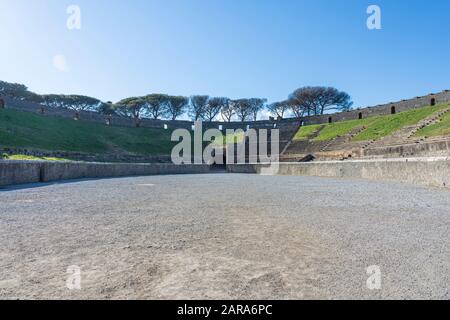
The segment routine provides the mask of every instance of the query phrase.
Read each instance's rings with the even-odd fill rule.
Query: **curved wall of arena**
[[[339,113],[305,117],[300,119],[293,118],[287,119],[273,119],[260,121],[240,122],[203,122],[204,128],[215,128],[223,130],[230,129],[242,129],[253,128],[257,129],[264,128],[279,128],[285,126],[295,126],[315,124],[320,124],[350,120],[362,119],[378,115],[387,115],[413,109],[446,102],[450,102],[450,90],[446,90],[439,93],[429,95],[421,97],[364,108]],[[76,115],[75,111],[62,108],[51,108],[32,102],[14,99],[7,97],[0,97],[5,103],[5,107],[30,112],[39,113],[44,115],[78,119],[115,126],[135,127],[134,120],[130,118],[117,116],[107,116],[95,112],[85,111],[81,111]],[[192,129],[193,121],[140,119],[140,126],[150,128],[159,128],[176,129],[181,128],[188,129]]]

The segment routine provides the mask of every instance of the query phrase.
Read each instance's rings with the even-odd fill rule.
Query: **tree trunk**
[[[140,127],[140,119],[138,117],[134,117],[135,127],[138,128]]]

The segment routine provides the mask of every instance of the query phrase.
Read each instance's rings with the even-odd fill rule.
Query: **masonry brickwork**
[[[414,98],[365,108],[361,108],[339,113],[305,117],[300,119],[296,118],[241,122],[206,122],[203,124],[204,128],[215,128],[223,130],[232,129],[234,130],[241,129],[245,130],[249,128],[260,129],[267,128],[265,129],[279,128],[284,126],[320,124],[358,119],[362,119],[378,115],[386,115],[446,102],[450,102],[450,90],[446,90],[439,93]],[[85,111],[78,112],[62,108],[54,108],[48,107],[32,102],[14,99],[5,96],[0,98],[3,100],[6,107],[24,111],[37,113],[48,116],[56,116],[77,119],[99,123],[107,125],[129,127],[135,127],[135,122],[131,118],[116,116],[109,116],[100,114],[95,112]],[[156,128],[177,129],[181,128],[188,129],[192,129],[193,121],[171,120],[162,120],[142,119],[139,127]]]

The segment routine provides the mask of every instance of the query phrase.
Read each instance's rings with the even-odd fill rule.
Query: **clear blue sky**
[[[307,85],[331,85],[350,93],[356,106],[364,106],[417,96],[450,88],[450,23],[449,19],[450,1],[398,0],[147,0],[0,0],[0,80],[23,83],[33,91],[40,93],[69,93],[90,95],[105,100],[116,101],[124,97],[158,92],[179,95],[206,94],[233,98],[246,97],[263,97],[273,101],[284,99],[296,88]],[[366,26],[366,10],[369,4],[378,4],[382,10],[382,31],[369,31]],[[66,9],[71,3],[81,7],[82,30],[70,31],[66,28]],[[53,58],[58,55],[64,57],[69,70],[62,72],[54,67]]]

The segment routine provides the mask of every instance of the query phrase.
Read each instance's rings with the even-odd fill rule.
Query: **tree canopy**
[[[98,112],[104,115],[113,115],[117,112],[116,111],[112,102],[108,101],[109,102],[102,102],[98,109]]]
[[[330,110],[341,111],[349,110],[353,104],[350,97],[346,92],[340,91],[332,87],[304,87],[296,90],[289,96],[289,101],[294,113],[299,118],[305,114],[310,115],[323,115],[325,112]]]
[[[22,100],[27,100],[40,103],[41,101],[42,103],[42,97],[39,95],[33,92],[29,91],[27,87],[25,85],[21,84],[5,82],[6,81],[0,81],[0,94],[6,96]]]
[[[150,117],[156,120],[163,116],[167,111],[167,106],[169,98],[169,96],[164,94],[152,94],[144,97],[143,100],[146,101],[147,105],[145,110]]]
[[[253,118],[253,121],[257,121],[258,117],[258,115],[264,108],[267,102],[267,99],[253,98],[251,99],[249,99],[249,101],[251,105],[251,114]]]
[[[49,95],[42,95],[42,103],[48,106],[53,107],[65,108],[78,111],[98,111],[102,103],[101,101],[95,98],[86,96],[78,95],[56,95],[53,94]]]
[[[226,107],[227,107],[229,99],[224,97],[215,97],[210,99],[205,107],[205,110],[204,115],[205,119],[211,122],[212,121],[220,114],[222,109]]]
[[[223,120],[230,123],[233,117],[236,113],[233,105],[230,99],[227,99],[226,104],[225,103],[221,111],[221,116]]]
[[[250,100],[251,99],[240,99],[232,101],[232,105],[236,113],[236,115],[241,122],[243,122],[249,119],[253,112],[252,106],[253,106]]]
[[[189,100],[187,97],[179,96],[168,96],[167,100],[166,111],[166,117],[170,118],[172,120],[176,120],[177,118],[185,113],[189,105]]]
[[[131,98],[126,98],[118,102],[114,106],[114,110],[115,108],[117,114],[124,116],[132,117],[134,120],[137,127],[140,123],[140,118],[146,113],[147,101],[142,97],[129,97]]]
[[[80,111],[92,111],[107,115],[117,114],[135,119],[138,125],[140,118],[165,119],[175,120],[185,114],[191,117],[195,121],[199,120],[214,121],[220,114],[223,121],[231,122],[235,116],[242,122],[249,120],[257,120],[260,112],[265,109],[278,118],[282,118],[291,113],[298,118],[313,115],[322,115],[334,111],[343,111],[350,110],[353,104],[349,94],[332,87],[320,86],[313,86],[301,87],[290,94],[287,100],[272,103],[268,105],[266,99],[257,98],[232,100],[225,97],[211,97],[207,95],[194,95],[189,98],[181,96],[171,96],[164,94],[151,94],[143,96],[125,98],[116,103],[102,101],[92,97],[80,95],[48,94],[40,95],[29,91],[25,85],[0,81],[0,95],[8,96],[14,99],[31,101],[55,108],[65,108]]]
[[[283,119],[286,113],[291,109],[291,104],[290,106],[289,101],[285,100],[287,101],[276,102],[268,105],[267,108],[270,113],[276,117]]]
[[[195,121],[202,120],[204,119],[206,110],[206,106],[208,105],[209,96],[205,95],[195,95],[197,96],[192,96],[190,99],[190,107],[189,114],[191,118]]]

